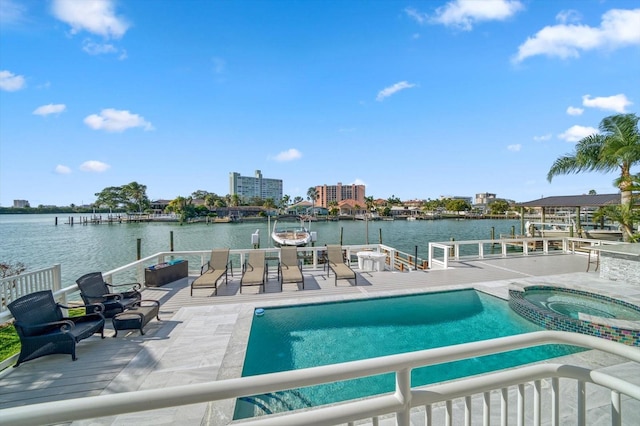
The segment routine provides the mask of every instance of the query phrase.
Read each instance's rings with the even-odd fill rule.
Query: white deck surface
[[[512,283],[552,283],[606,293],[640,305],[640,287],[600,279],[597,272],[586,273],[587,261],[586,256],[561,254],[454,262],[449,270],[398,272],[358,272],[358,287],[347,281],[339,281],[336,288],[333,277],[327,279],[322,270],[305,270],[305,289],[298,289],[296,284],[287,284],[281,293],[272,267],[265,293],[257,294],[259,287],[247,287],[239,294],[239,272],[213,296],[213,289],[195,290],[193,298],[189,294],[189,283],[194,277],[183,279],[162,287],[145,289],[143,298],[161,300],[160,321],[154,320],[145,327],[146,335],[140,335],[139,331],[122,332],[114,339],[112,328],[106,331],[107,338],[102,340],[97,336],[82,341],[77,348],[78,361],[72,362],[69,355],[51,355],[27,362],[16,368],[11,368],[0,374],[0,409],[49,401],[173,386],[240,377],[254,307],[289,305],[473,287],[506,299],[508,285]],[[226,404],[200,404],[78,422],[73,424],[101,425],[228,424],[232,405],[230,401]],[[640,366],[592,351],[570,356],[579,364],[614,369],[622,377],[640,384]],[[605,394],[601,404],[592,402],[590,407],[594,420],[588,424],[602,424],[608,414],[608,398]],[[640,406],[635,405],[638,415],[630,417],[640,424]],[[423,416],[416,414],[413,424],[423,424]],[[442,414],[435,410],[436,417]]]

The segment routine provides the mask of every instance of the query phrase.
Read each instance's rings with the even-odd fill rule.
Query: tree
[[[391,195],[387,200],[388,205],[392,205],[390,206],[397,205],[401,205],[402,203],[400,199],[394,195]]]
[[[112,186],[104,189],[100,192],[95,194],[97,198],[93,205],[99,208],[105,206],[110,209],[114,209],[125,202],[122,198],[122,188]]]
[[[281,202],[281,208],[286,211],[286,210],[289,205],[291,198],[289,195],[286,194],[282,197]]]
[[[621,192],[621,205],[623,209],[633,210],[633,199],[634,177],[631,173],[631,167],[640,163],[640,132],[638,128],[639,117],[634,114],[619,114],[604,118],[599,125],[600,133],[593,134],[582,139],[576,144],[574,153],[565,155],[555,160],[546,177],[550,183],[555,176],[564,174],[597,171],[608,172],[619,170],[620,176],[614,180],[614,185],[618,187]],[[619,222],[623,228],[633,228],[633,222]],[[633,220],[633,215],[621,215],[622,220]]]
[[[209,192],[204,190],[196,190],[191,194],[191,198],[194,199],[200,199],[204,200],[205,199],[210,195],[215,196],[215,194]]]
[[[329,210],[329,214],[332,216],[337,216],[339,212],[338,202],[334,200],[335,201],[330,201],[328,204]]]
[[[509,210],[509,204],[507,201],[503,200],[496,200],[494,201],[488,205],[490,213],[496,215],[503,214]]]
[[[450,211],[454,211],[458,212],[463,211],[467,211],[471,209],[471,208],[470,204],[466,201],[461,199],[446,199],[445,202],[446,209]]]
[[[137,207],[139,213],[149,206],[150,202],[146,194],[147,185],[142,185],[134,181],[128,184],[123,186],[121,190],[121,197],[128,209],[135,207]]]
[[[369,214],[374,210],[375,206],[375,202],[373,196],[367,196],[369,197],[364,197],[364,201],[366,206],[367,211]]]
[[[319,195],[315,187],[310,187],[307,191],[307,199],[309,199],[312,203],[312,214],[316,215],[315,214],[315,202]]]
[[[297,204],[303,201],[304,200],[303,197],[299,196],[296,196],[293,200],[293,204]]]
[[[211,210],[212,207],[214,207],[216,200],[214,194],[211,194],[209,193],[205,195],[204,200],[204,205],[208,208],[206,209]]]
[[[263,207],[266,209],[272,209],[276,208],[275,202],[274,202],[273,198],[268,198],[264,200]]]
[[[633,184],[631,170],[632,165],[640,164],[640,132],[638,128],[639,117],[634,114],[620,114],[607,117],[602,120],[599,127],[600,133],[593,134],[582,139],[577,143],[573,154],[567,154],[555,160],[546,177],[550,183],[555,176],[567,174],[593,171],[610,172],[619,169],[620,175],[613,183],[621,190],[621,205],[630,204],[631,198],[631,188]]]
[[[190,197],[179,196],[172,200],[171,200],[167,206],[166,211],[173,212],[180,216],[180,222],[184,221],[189,218],[195,216],[195,209],[192,203],[193,199]]]

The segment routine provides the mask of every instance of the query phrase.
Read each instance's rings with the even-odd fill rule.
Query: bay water
[[[69,216],[50,214],[10,214],[0,216],[0,262],[16,263],[21,262],[31,271],[61,263],[63,287],[74,283],[77,278],[88,272],[111,270],[137,260],[137,240],[141,239],[141,256],[146,257],[162,251],[170,251],[171,233],[175,251],[206,250],[221,247],[228,247],[232,249],[252,249],[251,235],[259,229],[261,248],[273,247],[269,232],[269,221],[247,221],[240,223],[203,223],[181,224],[174,222],[146,223],[80,224],[81,216],[74,216],[74,225],[69,225]],[[317,232],[316,246],[341,243],[345,245],[367,243],[379,243],[381,238],[384,244],[413,255],[418,249],[418,257],[426,259],[428,254],[428,243],[448,241],[452,238],[458,241],[467,240],[490,239],[493,227],[496,238],[501,234],[510,234],[514,228],[517,234],[520,227],[520,220],[465,220],[445,219],[441,220],[393,221],[349,221],[311,222],[310,229]]]

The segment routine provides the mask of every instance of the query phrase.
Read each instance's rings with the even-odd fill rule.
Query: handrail
[[[250,420],[241,424],[268,425],[304,424],[306,419],[313,418],[313,424],[321,425],[347,422],[395,412],[400,425],[408,425],[410,409],[416,406],[450,400],[454,398],[492,390],[511,384],[518,384],[549,377],[565,377],[598,384],[612,390],[612,396],[623,394],[640,401],[640,387],[597,371],[566,365],[540,365],[498,372],[466,380],[416,388],[409,386],[411,369],[546,344],[566,344],[604,351],[640,363],[640,349],[590,336],[558,331],[542,331],[420,351],[292,371],[166,388],[65,400],[4,409],[0,413],[4,423],[15,425],[25,425],[66,422],[206,402],[218,401],[246,396],[394,372],[396,376],[396,393],[342,404]]]
[[[61,264],[56,264],[50,267],[23,273],[0,279],[0,319],[3,319],[8,311],[7,305],[12,301],[25,294],[43,290],[50,289],[55,292],[61,289]]]
[[[486,257],[484,245],[500,246],[499,254],[491,257],[510,257],[508,247],[518,246],[522,246],[522,252],[515,253],[510,256],[527,256],[531,255],[531,248],[542,247],[542,253],[546,255],[550,254],[550,247],[554,245],[560,248],[557,252],[577,254],[576,245],[585,244],[595,245],[620,244],[620,242],[572,237],[559,237],[525,237],[475,240],[453,241],[430,242],[428,253],[428,264],[431,268],[435,265],[447,269],[451,260],[459,260],[462,258],[461,254],[461,247],[469,246],[473,246],[477,247],[477,254],[466,256],[468,258],[484,259]],[[442,253],[441,257],[437,256]]]

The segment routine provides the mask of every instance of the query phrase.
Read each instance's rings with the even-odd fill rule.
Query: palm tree
[[[367,211],[367,215],[371,215],[371,212],[374,210],[375,204],[373,196],[367,196],[369,197],[364,197],[364,201],[366,206]]]
[[[204,205],[208,208],[206,209],[211,210],[213,206],[214,208],[215,202],[215,198],[213,194],[206,194],[204,198]]]
[[[634,114],[619,114],[604,118],[601,122],[599,128],[601,133],[593,134],[584,138],[577,143],[573,154],[566,154],[555,161],[548,173],[547,178],[550,183],[555,176],[573,173],[596,171],[609,172],[619,169],[621,174],[613,183],[621,190],[621,205],[630,205],[632,195],[633,177],[630,170],[633,165],[640,164],[640,132],[638,128],[639,117]]]
[[[289,195],[285,194],[282,198],[281,201],[281,206],[285,213],[289,205],[291,198]]]
[[[310,187],[307,191],[307,197],[312,203],[312,212],[315,216],[315,201],[318,197],[319,195],[315,187]]]
[[[614,185],[620,189],[621,195],[620,215],[618,215],[623,229],[633,229],[634,214],[627,214],[633,210],[633,193],[635,176],[631,174],[631,167],[640,163],[640,132],[638,128],[639,117],[634,114],[619,114],[604,118],[599,125],[600,132],[583,138],[577,143],[573,154],[566,154],[555,161],[548,173],[547,178],[550,183],[554,176],[565,174],[595,171],[609,172],[620,169],[620,176],[614,180]],[[624,232],[625,241],[629,240],[630,236],[628,232]]]

